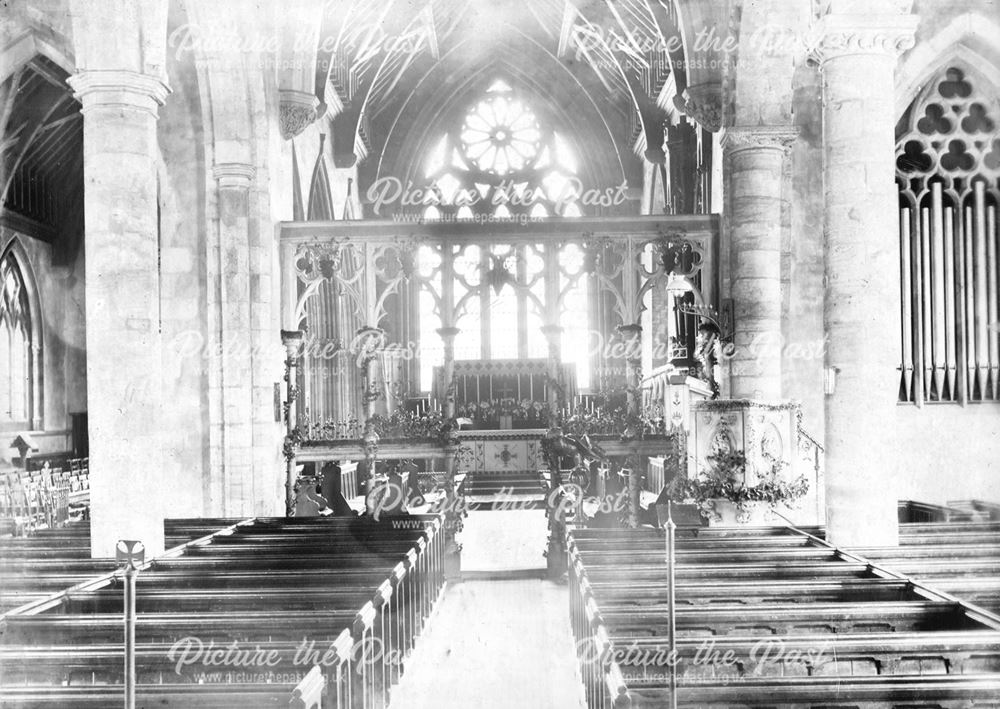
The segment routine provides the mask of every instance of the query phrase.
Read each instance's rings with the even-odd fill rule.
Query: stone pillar
[[[817,53],[823,76],[824,107],[826,288],[824,316],[828,339],[826,417],[826,519],[828,539],[841,546],[898,544],[896,476],[894,461],[899,452],[895,428],[899,361],[899,264],[895,175],[894,71],[899,53],[912,46],[918,17],[906,14],[872,14],[865,4],[843,0],[834,3],[834,13],[840,4],[858,14],[828,14],[821,21]]]
[[[222,470],[219,478],[222,508],[227,516],[253,515],[256,496],[253,483],[252,366],[249,216],[249,190],[255,171],[251,164],[228,162],[214,165],[213,172],[218,188],[219,236],[219,311],[222,355],[220,359],[222,398]]]
[[[782,397],[781,374],[781,224],[783,160],[796,134],[791,126],[754,126],[727,128],[722,141],[730,174],[731,292],[734,304],[734,356],[731,362],[730,378],[732,398],[777,401]]]
[[[90,70],[76,74],[68,80],[82,106],[84,121],[85,235],[88,411],[91,482],[92,554],[96,557],[114,557],[117,539],[142,540],[149,559],[164,549],[163,521],[168,511],[172,481],[164,477],[161,432],[161,381],[162,367],[157,206],[157,112],[170,90],[161,79],[142,73],[122,70]]]

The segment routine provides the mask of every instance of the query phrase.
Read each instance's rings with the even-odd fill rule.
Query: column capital
[[[283,346],[290,349],[294,349],[301,346],[304,338],[304,333],[300,330],[281,330],[280,333]]]
[[[166,97],[170,92],[170,88],[161,78],[138,72],[126,70],[83,70],[68,78],[67,82],[74,91],[74,97],[82,103],[82,113],[86,114],[90,109],[98,107],[122,107],[145,111],[156,117],[158,107],[164,104]]]
[[[248,189],[255,175],[256,169],[251,165],[246,163],[234,162],[229,162],[225,163],[218,163],[213,166],[213,176],[218,182],[220,188]]]
[[[282,138],[288,140],[298,135],[317,118],[318,113],[319,99],[312,93],[287,89],[280,89],[279,94],[279,127]]]
[[[915,32],[920,19],[916,15],[892,12],[879,14],[828,14],[822,17],[815,28],[810,56],[822,66],[830,60],[847,56],[880,55],[895,59],[903,52],[913,47],[915,43]],[[857,77],[858,81],[864,81],[864,77]]]
[[[710,82],[687,87],[681,96],[676,97],[674,101],[676,107],[694,121],[711,132],[717,132],[723,125],[723,91],[721,82]]]
[[[760,149],[786,151],[791,147],[798,135],[798,129],[794,126],[788,125],[770,126],[761,125],[757,126],[735,126],[725,129],[722,137],[721,144],[725,151],[730,154],[749,149]]]

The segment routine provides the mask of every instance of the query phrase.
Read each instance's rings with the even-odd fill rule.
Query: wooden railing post
[[[676,526],[672,518],[672,501],[667,500],[666,536],[667,568],[668,638],[669,658],[670,709],[677,709],[677,695],[676,659],[676,599],[675,590],[676,540],[675,536]]]

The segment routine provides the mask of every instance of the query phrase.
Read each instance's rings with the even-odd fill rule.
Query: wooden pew
[[[678,706],[703,708],[726,707],[783,709],[861,707],[865,709],[900,709],[904,707],[929,707],[953,709],[994,706],[1000,681],[1000,674],[968,675],[941,675],[852,677],[848,684],[842,677],[817,677],[749,678],[733,684],[716,683],[692,684],[679,687]],[[629,701],[620,704],[635,709],[658,708],[666,706],[668,688],[661,682],[629,687]]]
[[[903,632],[923,630],[987,629],[982,625],[966,617],[950,602],[901,602],[770,604],[752,607],[742,606],[716,606],[705,608],[678,608],[676,615],[678,636],[738,635],[778,635],[874,632]],[[666,635],[668,617],[666,609],[623,607],[601,603],[600,608],[600,621],[616,634],[633,637]]]
[[[137,705],[147,707],[173,707],[177,709],[258,709],[290,706],[290,695],[301,680],[301,675],[291,681],[277,683],[260,681],[253,683],[240,681],[240,673],[233,673],[237,680],[232,683],[189,685],[138,685],[137,690]],[[93,685],[70,687],[12,687],[4,689],[4,709],[64,709],[69,706],[75,709],[107,709],[122,704],[122,687]]]
[[[742,538],[710,529],[677,539],[676,612],[679,706],[786,708],[964,706],[996,698],[1000,668],[1000,618],[883,571],[880,560],[841,554],[815,537],[789,542],[789,530],[751,531]],[[665,595],[667,577],[664,537],[654,529],[634,530],[572,530],[567,538],[570,560],[570,608],[574,637],[597,650],[580,654],[588,707],[664,707],[669,701],[668,668],[648,663],[649,657],[667,657],[669,618]],[[995,577],[995,549],[965,537],[962,545],[912,545],[893,558],[927,574],[978,583],[977,592],[990,591],[980,579]],[[778,643],[783,656],[806,657],[806,661],[760,663],[757,648]],[[732,660],[725,666],[695,661],[712,653]],[[827,654],[809,655],[815,648],[828,648]]]
[[[336,707],[348,707],[361,700],[366,708],[384,706],[405,657],[443,588],[444,538],[437,515],[410,517],[417,529],[355,520],[339,521],[318,518],[308,521],[272,519],[243,523],[190,542],[147,564],[139,574],[137,639],[141,646],[139,697],[155,693],[154,701],[202,707],[200,698],[149,688],[168,676],[158,671],[173,642],[188,635],[225,642],[267,643],[285,648],[281,667],[288,670],[288,657],[305,638],[337,644],[336,663],[322,668]],[[83,681],[85,662],[107,670],[99,677],[92,671],[90,681],[121,681],[121,601],[120,578],[112,575],[97,583],[91,581],[48,602],[1,618],[3,648],[0,652],[0,693],[16,680],[49,681],[30,692],[18,692],[14,706],[29,705],[32,695],[44,706],[57,706],[66,699],[54,685],[70,680]],[[204,530],[198,523],[167,524],[168,530],[185,538]],[[77,699],[99,705],[103,690],[82,687]],[[352,672],[347,671],[359,648],[375,655]],[[374,643],[383,645],[387,653],[373,653]],[[244,701],[233,687],[234,702]],[[235,551],[243,544],[253,553]],[[276,553],[261,555],[263,546]],[[362,549],[351,547],[360,540]]]
[[[0,538],[0,576],[4,580],[0,585],[0,613],[29,602],[39,599],[52,592],[114,568],[113,560],[95,560],[90,558],[90,535],[89,522],[72,522],[63,527],[33,530],[29,537]]]
[[[676,663],[680,682],[714,679],[738,680],[755,677],[780,676],[828,676],[851,677],[876,675],[969,674],[1000,671],[1000,631],[922,632],[839,634],[834,638],[827,636],[752,637],[748,636],[723,636],[707,638],[680,638],[677,643]],[[664,638],[638,638],[611,634],[610,640],[616,648],[615,658],[623,674],[631,678],[633,685],[656,680],[657,675],[662,676],[669,654],[669,646]]]

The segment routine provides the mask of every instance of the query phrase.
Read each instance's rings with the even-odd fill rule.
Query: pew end
[[[315,665],[306,675],[294,689],[288,705],[290,709],[322,709],[322,700],[325,683],[325,678],[319,665]]]

